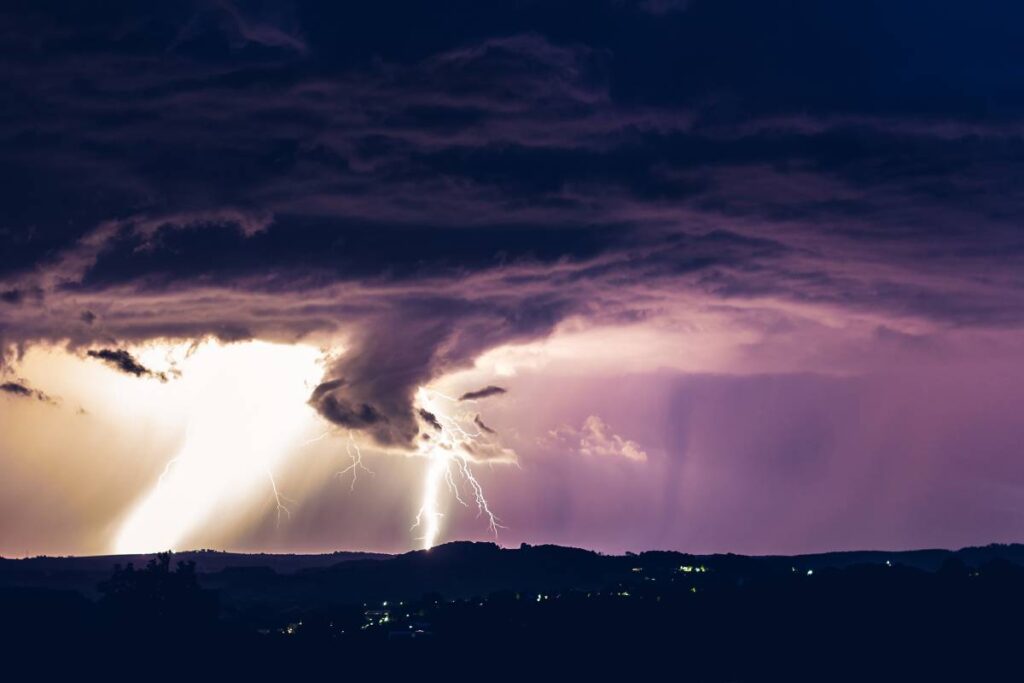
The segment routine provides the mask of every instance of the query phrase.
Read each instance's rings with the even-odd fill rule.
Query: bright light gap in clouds
[[[311,431],[325,427],[307,400],[323,376],[324,353],[309,345],[286,345],[255,341],[224,344],[210,340],[196,343],[154,344],[127,348],[117,354],[88,353],[76,357],[54,348],[45,355],[62,357],[71,382],[63,388],[101,418],[167,422],[167,428],[181,430],[180,445],[158,476],[126,512],[109,546],[110,551],[121,554],[187,549],[182,543],[215,519],[217,513],[262,496],[272,496],[276,524],[289,523],[293,508],[303,505],[279,485],[275,473],[287,467],[287,458],[302,446],[323,442],[345,452],[352,462],[338,471],[339,479],[351,478],[350,491],[354,491],[360,471],[371,472],[363,460],[364,453],[394,457],[369,443],[361,443],[353,432],[332,428],[305,439]],[[422,387],[416,394],[416,406],[427,416],[415,449],[403,453],[423,460],[422,498],[410,539],[429,549],[440,539],[448,496],[460,506],[474,509],[495,536],[500,526],[473,472],[473,462],[514,463],[515,453],[499,444],[493,434],[480,427],[474,399],[465,402]],[[97,373],[91,357],[112,361],[122,372],[106,368]],[[124,377],[125,366],[139,374],[139,380]],[[75,386],[74,379],[89,383],[89,387]],[[76,417],[90,414],[81,409]]]

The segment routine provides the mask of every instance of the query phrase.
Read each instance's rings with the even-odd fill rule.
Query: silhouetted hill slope
[[[359,559],[380,559],[392,556],[386,554],[340,551],[323,554],[294,554],[240,553],[211,550],[175,552],[175,559],[195,563],[197,572],[204,573],[215,572],[231,567],[267,567],[281,573],[289,573],[309,568],[329,566],[342,562]],[[24,568],[48,570],[66,570],[109,571],[117,564],[123,565],[130,563],[140,566],[156,557],[156,553],[141,554],[67,557],[41,556],[16,560],[0,559],[0,567],[12,562]]]
[[[854,551],[791,556],[694,555],[664,550],[616,556],[575,548],[545,545],[506,549],[492,543],[454,542],[431,549],[395,555],[341,552],[321,555],[246,554],[203,551],[177,553],[174,561],[194,561],[202,586],[218,590],[227,602],[301,605],[418,598],[432,592],[451,600],[502,591],[586,591],[645,577],[650,580],[704,567],[720,581],[742,582],[759,578],[864,565],[903,566],[933,572],[953,558],[972,568],[997,559],[1024,567],[1024,545],[991,545],[954,551],[935,549],[893,552],[881,551]],[[143,566],[153,555],[84,557],[42,557],[19,560],[0,560],[0,586],[28,586],[74,590],[93,596],[96,584],[108,576],[115,564]]]
[[[1024,545],[1006,545],[958,550],[925,550],[902,552],[845,552],[795,556],[756,557],[726,554],[700,556],[675,552],[655,551],[617,556],[604,555],[586,550],[549,545],[505,549],[491,543],[454,542],[426,551],[416,551],[373,562],[351,561],[330,567],[303,570],[290,577],[254,576],[244,592],[262,589],[262,581],[274,582],[273,590],[297,603],[328,598],[341,602],[417,598],[426,593],[436,593],[448,599],[463,598],[505,590],[528,592],[596,590],[617,582],[635,581],[640,575],[652,580],[690,570],[700,575],[699,567],[713,573],[717,580],[739,582],[769,576],[863,565],[904,566],[934,572],[953,557],[972,567],[997,558],[1024,566]],[[236,579],[222,575],[206,576],[203,584],[221,589],[225,596],[242,597]]]
[[[116,565],[132,564],[140,568],[156,557],[155,553],[146,554],[69,557],[42,556],[15,560],[0,558],[0,585],[23,585],[78,590],[87,594],[94,594],[97,583],[110,575]],[[340,551],[326,554],[297,554],[237,553],[207,550],[176,552],[175,561],[194,562],[197,573],[208,574],[239,568],[261,568],[280,574],[289,574],[312,568],[327,567],[354,560],[376,560],[392,557],[384,554]]]

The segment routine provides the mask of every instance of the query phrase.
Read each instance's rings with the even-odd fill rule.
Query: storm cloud
[[[423,421],[436,431],[442,431],[442,426],[437,417],[431,412],[421,408],[418,410],[418,414]]]
[[[127,351],[123,349],[100,349],[96,350],[88,350],[85,354],[89,357],[99,359],[120,372],[138,377],[152,377],[163,381],[167,381],[167,375],[163,373],[157,373],[144,366]]]
[[[311,402],[326,419],[341,426],[360,426],[382,445],[410,446],[419,431],[412,399],[416,390],[440,374],[467,366],[479,354],[500,344],[536,338],[548,334],[574,303],[552,297],[540,297],[525,301],[517,296],[489,296],[480,291],[480,299],[458,298],[437,294],[390,305],[405,313],[384,313],[361,318],[358,333],[347,338],[350,347],[328,371],[335,379],[323,383],[314,391]]]
[[[500,386],[490,385],[481,389],[466,392],[459,397],[460,401],[476,400],[492,396],[504,394],[508,391]]]
[[[493,429],[484,423],[479,414],[474,417],[474,424],[478,427],[483,431],[489,434],[497,434],[496,430]]]
[[[37,400],[44,403],[53,404],[57,404],[54,399],[40,390],[31,388],[21,381],[7,381],[0,384],[0,391],[8,395],[21,398],[29,398]]]
[[[790,3],[785,9],[744,2],[518,2],[481,12],[477,3],[457,2],[444,12],[415,3],[180,3],[143,7],[115,3],[83,12],[61,5],[6,7],[3,140],[4,216],[0,231],[0,341],[8,358],[32,343],[64,343],[75,349],[116,345],[87,353],[130,375],[159,377],[122,348],[157,338],[345,342],[309,402],[332,424],[365,431],[381,444],[408,446],[417,433],[415,389],[500,347],[537,341],[569,326],[642,325],[679,332],[712,315],[746,353],[777,366],[780,347],[803,349],[841,321],[856,321],[868,353],[807,360],[809,368],[858,366],[886,356],[895,339],[942,338],[946,330],[999,334],[1024,324],[1023,244],[1019,227],[1024,120],[1018,40],[1000,27],[1019,24],[1020,9],[1002,2],[985,21],[966,21],[967,7],[949,2],[923,16],[914,3],[899,1],[869,11],[854,4]],[[395,16],[421,27],[413,37],[394,30]]]

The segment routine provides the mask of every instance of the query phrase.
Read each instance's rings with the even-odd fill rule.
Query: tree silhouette
[[[175,569],[171,570],[172,552],[160,553],[141,570],[136,570],[131,562],[124,567],[116,565],[110,579],[101,583],[98,588],[102,596],[101,605],[116,623],[127,623],[161,631],[174,631],[181,633],[206,629],[216,621],[218,610],[216,595],[199,587],[194,562],[178,562]]]

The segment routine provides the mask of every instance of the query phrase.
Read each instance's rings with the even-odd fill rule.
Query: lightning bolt
[[[172,469],[179,461],[181,457],[174,457],[167,462],[163,470],[158,479],[157,487],[163,486],[165,479],[170,473]]]
[[[338,478],[342,478],[351,471],[352,477],[350,490],[354,490],[360,469],[372,475],[375,473],[363,464],[361,449],[355,439],[351,430],[349,430],[346,446],[346,451],[352,463],[335,474]]]
[[[428,422],[424,417],[423,432],[428,438],[419,440],[411,455],[422,457],[428,462],[421,493],[421,503],[412,526],[413,531],[420,530],[422,535],[416,537],[425,549],[433,548],[440,534],[443,514],[441,509],[442,495],[446,489],[450,496],[463,507],[476,507],[477,515],[486,519],[488,529],[497,537],[498,530],[504,528],[490,506],[483,487],[474,474],[473,467],[486,454],[488,464],[515,462],[515,453],[497,444],[492,430],[480,430],[477,413],[459,409],[460,400],[422,386],[416,393],[415,406],[426,411],[437,423]],[[353,430],[347,431],[346,450],[350,463],[334,475],[341,480],[351,473],[350,490],[354,490],[360,471],[375,475],[364,463],[362,450]],[[279,503],[279,511],[289,512],[275,486],[274,491]],[[308,445],[330,436],[325,432],[301,444]]]
[[[354,490],[358,476],[358,472],[361,470],[373,476],[374,472],[367,467],[363,462],[363,456],[361,448],[356,440],[352,430],[347,430],[346,452],[350,459],[350,465],[335,473],[335,476],[340,479],[351,472],[352,476],[350,490]],[[300,445],[304,447],[323,440],[331,435],[331,432],[325,431],[317,436],[309,439]]]
[[[281,494],[272,472],[268,469],[266,473],[269,479],[276,504],[277,514],[277,524],[280,525],[282,511],[291,519],[291,510],[285,505],[283,501],[294,503],[295,501]]]
[[[457,502],[466,507],[470,506],[460,492],[459,480],[466,486],[477,509],[477,516],[486,518],[489,530],[496,536],[502,526],[489,505],[482,486],[475,476],[472,466],[479,452],[488,451],[508,456],[511,452],[498,447],[477,428],[465,426],[473,423],[474,416],[457,411],[457,399],[426,388],[419,388],[416,399],[417,405],[435,417],[440,428],[430,432],[430,438],[419,443],[418,452],[429,461],[422,491],[422,502],[412,530],[422,529],[421,541],[425,550],[435,546],[439,534],[443,515],[440,509],[440,497],[445,484]],[[449,409],[434,399],[440,399],[454,407]]]
[[[309,439],[301,443],[299,447],[304,447],[320,441],[326,438],[330,435],[330,432],[326,431],[317,436]]]

